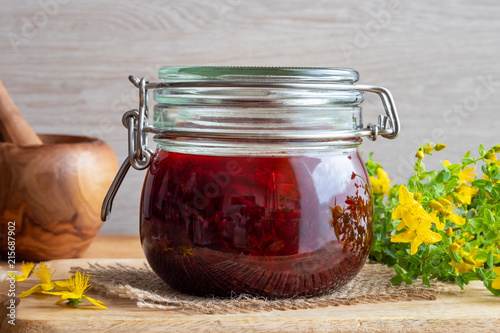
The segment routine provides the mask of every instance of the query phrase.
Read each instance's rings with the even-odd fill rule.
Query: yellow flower
[[[428,203],[429,207],[435,210],[442,211],[444,209],[443,205],[439,202],[435,200],[433,200]]]
[[[409,212],[410,216],[420,219],[428,220],[432,224],[433,222],[438,230],[443,230],[445,225],[436,217],[435,213],[431,214],[427,213],[423,208],[419,202],[415,200],[412,194],[408,190],[405,185],[401,185],[399,189],[399,204],[392,213],[392,219],[395,220],[401,219],[401,223],[398,225],[397,230],[401,230],[407,225],[406,220],[403,216],[402,212],[405,210]]]
[[[29,277],[32,271],[35,264],[33,262],[29,262],[25,263],[23,260],[22,265],[22,275],[19,275],[11,273],[10,276],[15,278],[15,281],[23,281]]]
[[[490,153],[485,156],[486,161],[493,165],[500,165],[500,162],[497,157],[496,153],[500,152],[499,150],[498,152],[498,148],[495,148],[495,149],[494,153]],[[499,145],[495,146],[496,147]]]
[[[452,243],[450,246],[450,250],[453,252],[457,252],[459,250],[460,246],[456,243]]]
[[[439,199],[438,197],[438,202],[442,204],[444,206],[451,206],[452,204],[448,199],[441,197]]]
[[[438,143],[435,147],[435,150],[438,151],[440,151],[446,148],[447,146],[445,144],[441,143],[439,145]]]
[[[465,273],[467,273],[471,271],[477,267],[481,267],[484,265],[484,261],[479,259],[474,260],[471,255],[468,257],[464,258],[464,260],[459,264],[458,264],[453,261],[449,262],[450,265],[455,268],[456,272],[460,274]]]
[[[448,215],[449,220],[455,224],[460,225],[464,225],[465,223],[465,218],[458,215],[458,214],[451,212],[449,216]]]
[[[62,297],[55,304],[59,304],[67,300],[67,305],[75,307],[80,303],[86,300],[90,302],[96,306],[103,309],[107,309],[107,307],[103,305],[103,302],[84,295],[88,290],[91,286],[90,281],[90,275],[88,275],[84,272],[76,271],[74,277],[67,279],[66,283],[67,281],[69,287],[69,291],[53,292],[43,292],[46,294],[56,295]]]
[[[494,279],[494,281],[492,283],[492,288],[495,289],[500,289],[500,267],[496,267],[492,269],[494,270],[493,271],[498,277]]]
[[[495,153],[493,152],[491,153],[489,153],[485,155],[485,160],[491,163],[497,164],[497,157]]]
[[[472,197],[476,195],[478,190],[477,188],[469,187],[470,186],[465,186],[461,185],[463,186],[458,187],[458,191],[455,195],[455,197],[459,203],[464,204],[470,205]]]
[[[192,248],[188,248],[182,245],[179,249],[179,254],[183,256],[183,258],[187,257],[188,255],[190,256],[194,255],[192,253]]]
[[[373,192],[375,194],[384,194],[382,193],[388,194],[390,187],[390,183],[393,182],[389,180],[389,176],[388,175],[382,168],[378,168],[377,171],[377,178],[370,176],[370,182],[372,186]]]
[[[166,243],[162,243],[163,247],[162,250],[162,254],[167,253],[170,251],[173,251],[174,250],[173,247],[168,247]]]
[[[405,232],[392,236],[391,239],[392,242],[411,242],[411,255],[415,254],[422,243],[428,244],[432,244],[442,240],[441,235],[430,230],[431,224],[428,220],[424,220],[420,222],[420,224],[418,220],[413,220],[413,221]],[[403,214],[407,214],[406,210]]]
[[[473,266],[466,263],[462,262],[459,264],[458,264],[453,261],[449,262],[449,264],[456,269],[456,273],[457,273],[461,274],[470,272],[472,270]]]
[[[467,256],[469,257],[465,257],[464,256],[463,261],[466,263],[470,265],[476,265],[476,260],[474,260],[473,256]],[[482,266],[482,261],[481,264]]]
[[[475,171],[476,167],[471,168],[465,169],[459,172],[459,180],[462,181],[471,183],[472,182],[475,180],[475,176],[477,176],[477,173],[472,173]]]
[[[401,233],[391,237],[391,242],[411,242],[411,255],[415,254],[422,243],[428,244],[432,244],[441,240],[442,239],[441,235],[430,230],[431,226],[433,222],[439,221],[436,217],[426,212],[419,203],[415,201],[405,186],[404,185],[399,188],[399,196],[400,204],[393,213],[393,218],[400,216],[402,221],[396,230],[401,230],[405,225],[408,229]]]
[[[445,160],[444,159],[443,164],[448,167],[448,166],[452,165],[451,164],[449,160]]]
[[[67,289],[69,284],[65,281],[52,281],[52,277],[55,272],[51,272],[44,262],[40,262],[40,264],[32,271],[35,275],[40,281],[41,283],[35,286],[27,291],[22,292],[20,295],[21,298],[28,296],[33,293],[39,293],[53,290],[57,287],[59,289]]]
[[[434,200],[430,201],[428,205],[437,212],[448,219],[452,222],[458,225],[465,225],[465,218],[460,216],[452,211],[456,207],[451,204],[447,199],[443,198],[439,198],[438,201]],[[440,224],[435,226],[440,230]],[[444,229],[444,224],[443,227]]]
[[[392,219],[395,220],[402,219],[402,215],[401,213],[403,208],[407,209],[408,211],[413,212],[417,214],[425,210],[421,206],[419,202],[414,199],[413,194],[409,192],[405,185],[400,186],[398,193],[399,195],[399,204],[392,213]],[[397,230],[401,230],[404,226],[404,224],[400,224]]]

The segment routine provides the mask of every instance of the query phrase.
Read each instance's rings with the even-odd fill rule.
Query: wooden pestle
[[[1,80],[0,81],[0,141],[13,143],[18,146],[25,146],[42,145],[42,142],[38,136],[28,124],[10,97]]]

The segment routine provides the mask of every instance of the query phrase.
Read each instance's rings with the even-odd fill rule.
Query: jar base
[[[334,241],[313,252],[287,256],[263,257],[241,254],[231,254],[200,247],[192,249],[189,255],[183,256],[173,251],[169,253],[158,253],[154,247],[144,247],[147,259],[154,272],[170,286],[175,289],[187,294],[206,297],[234,297],[242,294],[258,297],[275,298],[310,297],[323,295],[338,289],[352,280],[360,271],[366,260],[366,256],[361,257],[359,253],[351,252],[340,242]]]

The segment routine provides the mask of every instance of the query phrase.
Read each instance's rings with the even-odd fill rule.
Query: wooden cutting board
[[[444,331],[463,332],[500,332],[500,297],[493,296],[478,283],[471,283],[462,294],[442,294],[434,301],[389,302],[373,304],[362,304],[301,310],[258,312],[218,315],[195,314],[185,311],[169,311],[138,308],[134,302],[124,299],[109,299],[91,293],[87,294],[103,301],[109,310],[98,310],[92,306],[83,306],[78,309],[54,305],[58,297],[44,296],[32,296],[22,299],[16,313],[16,326],[3,322],[0,332],[90,332],[94,331],[125,332],[139,331],[148,332],[294,332],[436,332]],[[86,259],[57,260],[48,262],[56,271],[54,279],[64,279],[72,266],[87,267],[89,262],[107,265],[119,263],[139,267],[143,265],[143,259]],[[27,280],[16,284],[17,293],[26,290],[37,282],[36,277],[32,276]],[[0,282],[0,294],[6,294],[8,286],[7,282]]]

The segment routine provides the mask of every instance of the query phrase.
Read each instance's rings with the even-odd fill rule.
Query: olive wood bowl
[[[111,147],[103,141],[94,138],[63,135],[37,135],[43,144],[22,146],[9,142],[0,142],[0,255],[6,261],[14,252],[16,261],[23,260],[33,261],[79,257],[88,247],[101,228],[100,209],[102,201],[118,167],[116,157]],[[15,251],[8,247],[10,240],[10,245],[15,244]],[[12,231],[9,239],[9,224]]]

